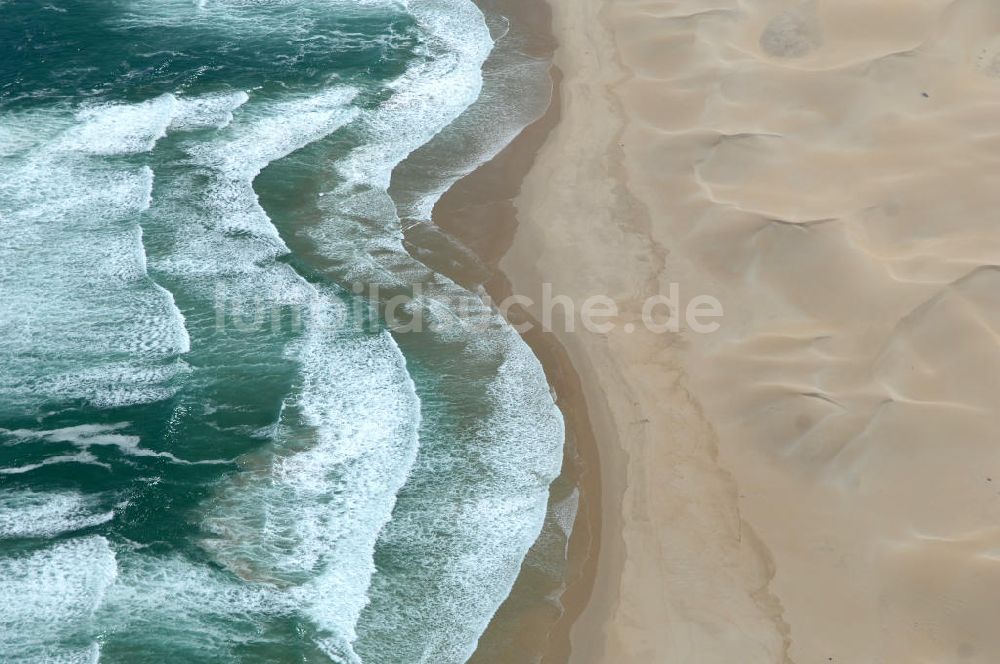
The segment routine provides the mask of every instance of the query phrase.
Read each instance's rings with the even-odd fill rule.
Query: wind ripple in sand
[[[733,472],[741,491],[740,510],[773,554],[776,572],[770,586],[790,630],[787,656],[794,661],[996,661],[1000,638],[991,621],[1000,574],[995,559],[1000,480],[995,433],[1000,426],[1000,259],[997,119],[1000,106],[1000,6],[986,0],[792,3],[750,0],[714,3],[710,12],[692,2],[624,3],[609,16],[630,78],[619,88],[630,123],[623,137],[629,181],[653,216],[652,237],[671,254],[662,282],[681,281],[689,291],[711,292],[727,306],[723,330],[713,338],[692,336],[685,360],[695,393],[718,432],[723,465]]]

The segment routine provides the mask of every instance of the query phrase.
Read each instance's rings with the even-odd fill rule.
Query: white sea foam
[[[451,424],[433,440],[424,440],[413,475],[420,483],[420,498],[405,505],[383,531],[379,545],[406,556],[408,568],[426,570],[420,576],[392,573],[375,578],[373,607],[359,631],[370,632],[363,649],[372,661],[457,664],[467,661],[498,606],[509,595],[525,555],[540,533],[545,517],[550,482],[559,474],[562,459],[563,425],[536,357],[509,327],[494,327],[492,332],[481,335],[482,346],[463,358],[472,371],[482,371],[500,357],[500,365],[487,390],[484,417],[473,424]],[[405,586],[415,582],[421,584],[419,596],[411,596]],[[434,616],[431,621],[414,623],[413,615]]]
[[[73,117],[63,109],[39,109],[30,111],[12,112],[8,111],[3,116],[3,121],[0,125],[0,156],[5,157],[19,156],[49,141],[74,123]]]
[[[156,103],[174,110],[162,113],[142,131],[132,127],[116,145],[146,147],[165,131],[220,126],[210,118],[224,118],[226,126],[208,139],[202,135],[180,143],[202,183],[198,188],[185,186],[183,179],[163,190],[149,212],[177,233],[171,253],[154,256],[150,263],[195,290],[224,284],[229,297],[309,304],[306,338],[292,352],[303,368],[303,383],[296,403],[312,443],[287,441],[262,473],[244,472],[231,490],[223,490],[206,521],[218,536],[208,547],[242,578],[295,584],[282,599],[241,588],[176,560],[145,561],[115,587],[113,607],[130,606],[133,621],[171,620],[195,631],[210,616],[238,617],[264,611],[263,602],[291,601],[311,616],[333,647],[349,653],[355,621],[366,601],[375,539],[390,515],[395,497],[415,456],[419,408],[402,356],[387,333],[370,337],[340,330],[335,322],[343,316],[342,306],[328,294],[320,294],[289,267],[273,260],[288,251],[257,200],[252,181],[267,164],[333,132],[356,117],[350,89],[337,89],[273,101],[234,96],[208,104],[179,105],[167,99]],[[113,446],[127,455],[169,455],[140,448],[138,438],[121,433],[124,423],[48,430],[13,430],[4,433],[19,440],[70,443],[86,452],[97,446]],[[167,610],[167,595],[150,605],[150,597],[172,592],[178,583],[212,590],[212,601],[202,599]],[[65,392],[67,383],[79,389],[90,382],[80,370],[50,380],[49,391]],[[136,388],[156,390],[168,376],[157,376],[126,391],[134,400]],[[106,395],[103,403],[117,402],[114,395]],[[192,191],[199,194],[190,209]]]
[[[149,628],[173,632],[185,642],[198,642],[202,636],[211,649],[226,645],[220,642],[226,635],[219,631],[227,626],[218,619],[253,622],[257,617],[284,613],[289,607],[275,587],[261,584],[241,583],[238,579],[206,565],[195,563],[179,555],[160,556],[139,552],[124,551],[119,556],[120,571],[115,583],[109,589],[99,617],[101,624],[110,624],[121,630]]]
[[[132,104],[109,103],[90,106],[76,113],[77,124],[61,138],[60,148],[95,155],[109,156],[150,152],[159,140],[165,137],[169,130],[222,129],[233,120],[233,111],[247,102],[250,98],[243,90],[192,97],[179,97],[172,94],[164,94],[146,101]]]
[[[154,173],[148,166],[116,165],[101,157],[148,152],[170,131],[225,128],[232,120],[234,111],[248,101],[247,93],[235,92],[188,98],[164,95],[142,103],[94,105],[72,115],[72,121],[51,111],[12,116],[0,138],[3,153],[20,156],[0,168],[0,227],[6,239],[0,246],[0,282],[6,295],[0,303],[0,331],[12,353],[0,380],[0,392],[8,403],[27,406],[49,399],[82,399],[105,409],[170,398],[188,367],[168,359],[191,351],[185,320],[171,293],[148,277],[139,215],[151,207]],[[32,260],[18,260],[18,256],[31,254]],[[205,262],[203,254],[192,259]]]
[[[75,492],[41,493],[25,490],[7,491],[0,491],[0,539],[49,537],[106,523],[114,517],[114,512],[96,508],[94,499]]]
[[[32,649],[32,653],[25,653],[18,664],[99,664],[101,652],[99,643],[93,643],[88,646],[76,648],[43,647]]]
[[[224,286],[228,302],[292,302],[307,307],[305,338],[289,351],[302,367],[303,383],[295,398],[298,434],[280,426],[274,457],[244,471],[212,501],[205,525],[217,535],[205,544],[217,559],[243,578],[293,585],[287,597],[315,621],[331,648],[349,657],[355,622],[367,599],[374,544],[416,454],[419,406],[401,354],[388,334],[365,336],[339,326],[346,312],[333,295],[319,292],[288,267],[273,260],[288,251],[257,199],[252,181],[267,164],[329,134],[357,117],[358,111],[349,107],[355,91],[335,88],[317,94],[287,97],[279,101],[252,100],[236,112],[231,124],[210,139],[181,142],[202,181],[196,207],[187,210],[193,188],[178,185],[176,204],[167,190],[151,213],[169,215],[177,236],[172,253],[155,257],[156,267],[195,289]]]
[[[387,332],[371,337],[337,333],[327,304],[313,310],[314,320],[301,355],[305,382],[300,399],[304,419],[318,432],[315,447],[284,460],[276,476],[294,486],[304,509],[296,525],[305,549],[321,551],[319,574],[297,591],[315,622],[342,642],[334,646],[349,656],[358,617],[368,600],[367,591],[374,569],[373,554],[378,535],[390,518],[396,498],[414,462],[418,447],[419,403],[403,357]],[[328,498],[324,505],[316,499]]]
[[[320,92],[274,102],[264,102],[247,109],[238,126],[213,141],[194,143],[188,150],[198,164],[214,167],[229,177],[251,181],[268,164],[327,135],[355,117],[358,111],[348,106],[358,93],[351,88],[331,88]]]
[[[288,253],[288,249],[259,203],[253,185],[254,178],[270,163],[330,134],[352,120],[358,111],[349,106],[357,92],[346,88],[334,88],[317,93],[288,98],[274,102],[264,100],[241,107],[235,120],[210,141],[194,140],[183,144],[202,183],[197,187],[187,187],[182,178],[175,191],[165,193],[166,201],[154,213],[170,217],[171,228],[176,233],[175,248],[170,254],[157,258],[157,268],[189,283],[196,281],[214,288],[225,288],[225,297],[239,304],[284,303],[303,302],[308,296],[304,281],[287,266],[275,262],[276,258]],[[191,200],[192,191],[198,194]]]
[[[350,645],[355,637],[354,626],[367,600],[368,583],[374,570],[373,551],[378,534],[390,517],[396,496],[414,461],[418,444],[419,404],[401,354],[389,334],[359,335],[356,330],[342,327],[344,307],[324,293],[315,293],[308,314],[306,336],[293,351],[301,363],[304,381],[296,400],[303,422],[311,433],[285,427],[273,460],[257,473],[243,474],[238,483],[223,490],[206,521],[219,538],[206,543],[220,561],[248,576],[294,583],[288,594],[325,634],[324,643],[339,656],[356,661]]]
[[[382,533],[379,546],[407,553],[406,569],[421,569],[426,582],[416,595],[392,584],[412,584],[409,570],[374,576],[371,592],[373,602],[358,627],[364,646],[359,650],[372,661],[458,663],[467,661],[493,613],[510,591],[524,557],[543,526],[550,482],[558,475],[562,457],[562,422],[539,363],[516,333],[482,303],[458,317],[446,302],[469,293],[411,259],[404,249],[398,214],[387,192],[394,166],[430,139],[474,102],[482,86],[480,67],[493,45],[482,16],[472,3],[449,0],[415,1],[407,6],[428,34],[434,57],[416,63],[391,86],[396,93],[385,104],[356,121],[368,140],[335,165],[346,183],[323,198],[324,223],[311,233],[322,253],[342,263],[347,279],[402,286],[420,280],[428,283],[426,294],[416,300],[439,340],[464,344],[463,360],[476,372],[500,365],[489,387],[484,420],[466,426],[442,423],[441,440],[421,441],[421,454],[413,473],[420,481],[421,498],[398,509]],[[387,636],[400,640],[387,644]]]
[[[224,128],[232,122],[234,111],[249,101],[249,95],[242,91],[207,95],[196,97],[179,99],[173,113],[169,127],[171,130],[218,129]]]
[[[388,192],[393,169],[415,150],[425,144],[463,113],[477,98],[482,88],[482,65],[494,45],[484,18],[475,5],[465,0],[413,0],[406,6],[426,34],[427,50],[401,76],[387,86],[395,94],[377,108],[364,114],[355,124],[365,136],[365,141],[334,165],[345,182],[322,199],[321,206],[326,214],[322,225],[308,231],[323,253],[343,264],[348,280],[405,286],[428,278],[427,269],[409,258],[402,244],[402,229],[395,205]],[[424,302],[429,312],[435,311],[434,302]]]
[[[60,371],[56,368],[50,375],[14,384],[7,392],[21,399],[26,391],[34,396],[68,400],[83,399],[88,403],[99,408],[118,408],[132,405],[152,403],[170,398],[176,391],[173,381],[191,372],[189,365],[180,360],[160,366],[134,362],[108,363],[99,361],[93,366]],[[0,382],[0,395],[5,391]]]
[[[95,445],[133,446],[138,444],[139,440],[137,436],[124,435],[117,432],[132,425],[127,422],[110,424],[87,424],[48,430],[16,429],[18,430],[0,429],[0,433],[21,440],[39,440],[51,442],[66,442],[83,447]]]
[[[63,137],[62,148],[94,155],[115,155],[140,153],[152,150],[158,140],[164,137],[173,117],[177,101],[173,95],[162,95],[154,99],[134,104],[105,104],[84,109],[76,114],[79,123]]]
[[[91,424],[48,430],[17,429],[13,430],[0,428],[0,434],[7,436],[16,443],[20,442],[37,441],[53,443],[68,443],[87,453],[94,447],[114,447],[125,456],[165,458],[175,463],[186,464],[215,464],[228,463],[224,460],[213,460],[193,462],[181,459],[170,453],[140,447],[141,437],[119,433],[122,429],[132,426],[127,422],[111,424]]]
[[[73,124],[49,111],[37,114],[25,113],[4,118],[17,127],[38,126],[38,141],[34,146],[15,145],[17,157],[0,164],[0,231],[5,239],[0,245],[0,286],[6,296],[0,302],[0,331],[11,354],[3,359],[0,393],[6,406],[29,407],[49,399],[87,399],[96,405],[125,405],[131,396],[140,401],[167,397],[173,390],[165,384],[136,388],[162,369],[162,362],[190,350],[184,320],[171,295],[148,278],[138,215],[149,208],[154,176],[150,167],[111,164],[103,156],[146,152],[165,132],[177,102],[170,95],[139,104],[95,106],[75,114]]]
[[[213,30],[216,34],[237,35],[243,38],[263,38],[305,39],[316,35],[315,27],[319,16],[331,12],[356,10],[360,6],[368,8],[405,9],[406,0],[195,0],[130,0],[122,5],[128,8],[115,18],[115,23],[123,28],[149,27],[178,28],[189,28],[193,25]]]
[[[580,493],[578,488],[574,488],[571,494],[565,498],[553,507],[553,515],[556,522],[562,533],[567,539],[567,548],[569,544],[569,538],[572,532],[579,509]]]
[[[42,461],[38,463],[14,467],[8,467],[0,468],[0,475],[18,475],[30,472],[46,466],[67,463],[74,463],[99,466],[109,471],[111,470],[111,466],[98,461],[94,455],[88,452],[80,452],[72,454],[48,456]]]
[[[444,51],[429,59],[416,61],[401,77],[387,85],[395,94],[384,104],[364,117],[363,123],[369,139],[337,164],[337,171],[349,182],[348,187],[363,184],[386,191],[394,167],[413,151],[425,143],[456,118],[477,99],[482,85],[481,67],[492,48],[493,43],[481,12],[468,0],[413,0],[406,6],[433,43],[442,45]]]
[[[430,222],[434,205],[456,182],[499,154],[525,127],[543,115],[551,100],[552,84],[549,74],[550,61],[526,56],[501,36],[483,67],[483,87],[480,95],[464,114],[407,159],[393,174],[394,181],[405,183],[392,192],[401,216],[410,222]]]
[[[118,573],[115,555],[104,537],[95,536],[57,543],[37,551],[0,558],[0,604],[4,609],[0,614],[0,652],[7,661],[45,661],[56,658],[79,661],[83,653],[93,652],[93,617]]]

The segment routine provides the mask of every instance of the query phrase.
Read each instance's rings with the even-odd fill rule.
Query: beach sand
[[[592,595],[572,630],[572,662],[719,664],[781,662],[920,663],[1000,661],[1000,455],[995,433],[1000,429],[1000,188],[990,181],[1000,154],[1000,5],[988,0],[782,1],[555,0],[554,23],[562,81],[559,121],[542,147],[516,201],[519,227],[502,266],[515,292],[542,302],[542,283],[579,303],[596,293],[611,296],[622,311],[610,333],[552,329],[578,373],[601,461],[601,546]],[[718,297],[726,311],[715,334],[656,334],[639,325],[643,302],[675,283],[686,300],[702,294]]]

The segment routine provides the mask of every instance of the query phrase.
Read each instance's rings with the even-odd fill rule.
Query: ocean
[[[556,570],[568,530],[567,499],[552,509],[550,489],[563,464],[563,423],[538,359],[481,294],[481,258],[431,220],[435,203],[453,184],[501,151],[548,104],[548,62],[522,48],[503,11],[464,0],[51,0],[0,0],[0,662],[221,662],[456,663],[468,661],[542,533]]]

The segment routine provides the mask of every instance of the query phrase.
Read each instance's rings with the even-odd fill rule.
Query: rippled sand
[[[643,299],[678,281],[684,294],[713,294],[726,306],[722,329],[715,335],[581,332],[560,335],[584,379],[602,453],[606,512],[601,564],[593,599],[575,631],[576,661],[717,663],[792,662],[1000,662],[1000,234],[1000,3],[990,0],[643,1],[559,0],[555,4],[560,66],[565,74],[563,120],[543,150],[518,203],[523,224],[506,266],[517,290],[535,296],[542,280],[574,297],[607,292],[624,306],[621,321],[634,320]]]

